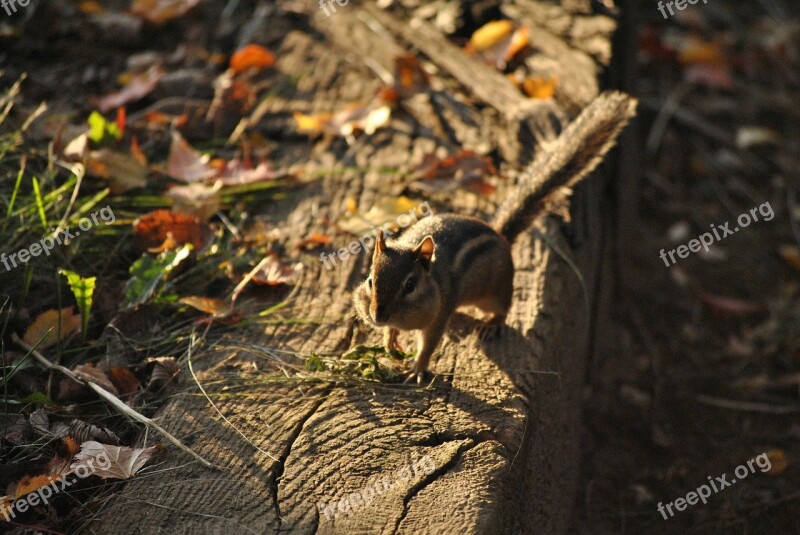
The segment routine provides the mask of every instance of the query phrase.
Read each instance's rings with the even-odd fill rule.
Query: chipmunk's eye
[[[367,280],[368,285],[371,290],[373,285],[372,282],[372,276],[370,275]]]
[[[406,280],[403,287],[403,291],[405,295],[407,295],[413,292],[416,287],[416,280],[414,276],[412,276],[407,279]]]

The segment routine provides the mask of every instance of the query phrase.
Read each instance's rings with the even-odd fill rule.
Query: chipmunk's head
[[[358,316],[367,324],[375,326],[390,326],[405,330],[420,329],[430,324],[437,316],[440,306],[440,289],[431,275],[431,270],[434,259],[435,245],[432,237],[427,236],[413,248],[399,245],[387,245],[384,235],[380,233],[374,250],[369,277],[356,289],[353,299]]]

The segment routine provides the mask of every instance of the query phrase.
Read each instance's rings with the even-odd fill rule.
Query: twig
[[[733,400],[703,395],[699,395],[695,398],[700,402],[712,406],[720,408],[757,412],[772,414],[788,414],[800,412],[800,407],[774,405],[763,403]]]
[[[154,421],[139,413],[126,405],[117,397],[93,382],[83,379],[67,368],[58,364],[53,364],[38,351],[24,342],[15,333],[11,335],[13,342],[30,353],[33,358],[48,369],[58,371],[77,383],[87,386],[122,414],[145,425],[153,428],[159,432],[168,440],[183,451],[191,455],[206,467],[220,469],[221,468],[209,462],[186,446],[179,440]]]

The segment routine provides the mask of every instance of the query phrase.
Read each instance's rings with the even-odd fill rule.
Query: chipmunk
[[[470,217],[456,214],[434,215],[417,221],[395,238],[387,239],[380,231],[374,248],[369,276],[354,292],[353,301],[357,316],[366,324],[384,328],[384,344],[388,350],[396,349],[398,331],[419,330],[417,357],[405,381],[415,378],[421,382],[433,353],[447,329],[449,320],[458,307],[474,305],[489,315],[486,325],[496,327],[504,325],[512,301],[514,269],[510,246],[547,202],[569,194],[567,190],[596,168],[635,112],[636,100],[621,93],[609,92],[596,98],[561,134],[547,150],[540,152],[520,177],[518,194],[508,198],[497,211],[492,224]]]

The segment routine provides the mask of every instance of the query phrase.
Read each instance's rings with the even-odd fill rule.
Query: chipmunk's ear
[[[414,251],[418,255],[421,262],[426,269],[429,269],[435,252],[435,243],[432,236],[428,235],[418,244]]]
[[[382,253],[386,247],[385,237],[382,230],[378,230],[377,235],[377,239],[375,247],[373,253],[373,263],[378,255]]]

